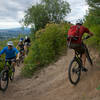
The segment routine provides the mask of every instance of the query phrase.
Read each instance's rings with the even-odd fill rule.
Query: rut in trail
[[[71,85],[68,79],[68,74],[67,72],[68,66],[74,55],[73,56],[73,51],[69,50],[66,55],[61,57],[57,62],[51,65],[50,65],[46,68],[45,68],[38,73],[30,79],[24,78],[20,76],[20,72],[21,68],[17,68],[14,82],[10,83],[8,89],[5,93],[0,92],[0,100],[100,100],[100,90],[95,89],[99,86],[100,86],[100,66],[96,66],[96,65],[92,68],[87,63],[87,67],[89,71],[86,73],[84,72],[82,73],[80,81],[77,86],[75,86]],[[94,55],[98,55],[95,53],[94,51]]]

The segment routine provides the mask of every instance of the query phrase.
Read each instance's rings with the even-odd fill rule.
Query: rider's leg
[[[93,63],[91,58],[89,54],[89,53],[87,46],[85,50],[86,52],[86,57],[89,62],[92,67],[93,65]]]
[[[83,52],[82,57],[83,66],[85,66],[86,60],[86,54],[84,53]]]
[[[85,44],[82,43],[81,47],[82,53],[82,62],[83,66],[82,64],[82,70],[86,72],[89,70],[86,68],[85,67],[86,61],[86,57],[85,46],[86,48]]]
[[[25,56],[27,51],[27,46],[25,44],[24,48],[25,52]]]
[[[15,68],[16,64],[15,62],[12,62],[11,65],[13,68],[14,73],[15,72]]]
[[[82,55],[82,65],[83,63],[82,67],[82,71],[87,72],[88,70],[89,69],[85,68],[86,58],[86,54],[84,52]]]

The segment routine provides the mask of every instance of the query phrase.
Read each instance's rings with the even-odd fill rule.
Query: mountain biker
[[[18,45],[15,47],[18,48],[19,46],[19,55],[21,55],[21,53],[24,53],[24,47],[23,38],[20,38]]]
[[[7,61],[11,66],[12,64],[15,70],[15,65],[16,59],[20,59],[19,58],[19,51],[13,46],[13,42],[12,41],[8,41],[7,44],[7,46],[3,48],[0,52],[0,57],[4,52],[6,54],[5,61],[6,62],[5,65],[6,65]],[[16,58],[16,57],[17,57],[18,58]],[[9,61],[8,62],[8,60],[9,60]]]
[[[29,45],[30,45],[31,41],[29,37],[27,36],[25,36],[24,44]]]
[[[24,40],[25,39],[21,37],[20,40],[21,41],[23,42]]]
[[[30,47],[31,42],[30,38],[27,36],[25,36],[24,45],[25,54],[27,52],[29,45]]]
[[[74,49],[82,54],[82,60],[83,64],[82,67],[82,71],[86,71],[85,72],[89,70],[86,68],[85,69],[86,55],[86,49],[88,51],[87,47],[86,46],[82,41],[82,37],[84,33],[88,33],[90,35],[88,36],[93,36],[93,35],[92,31],[91,33],[89,29],[83,26],[83,21],[80,19],[79,18],[76,22],[76,25],[72,25],[69,30],[68,32],[68,36],[67,40],[69,48]]]

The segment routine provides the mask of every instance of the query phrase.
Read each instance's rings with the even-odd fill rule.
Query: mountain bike
[[[8,89],[9,80],[13,81],[14,79],[14,75],[15,69],[12,64],[9,64],[9,62],[13,62],[13,60],[7,60],[3,70],[1,71],[0,76],[0,90],[2,91],[6,91],[7,87]]]
[[[21,65],[19,64],[22,63],[24,62],[25,55],[25,51],[23,50],[22,50],[21,49],[19,59],[17,60],[16,61],[17,66]]]
[[[79,82],[81,74],[82,69],[82,65],[83,65],[81,57],[82,57],[82,54],[76,50],[73,51],[75,51],[75,55],[69,65],[68,70],[68,76],[69,80],[71,83],[71,84],[75,85]],[[88,61],[92,66],[93,64],[92,60],[90,56],[87,48],[85,48],[86,57]],[[85,40],[91,37],[89,36],[86,37],[82,40]]]

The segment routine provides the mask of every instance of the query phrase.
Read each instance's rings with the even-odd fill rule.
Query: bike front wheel
[[[8,87],[9,80],[8,75],[8,71],[7,70],[3,70],[2,72],[1,70],[0,77],[0,90],[5,91],[6,91],[6,90]]]
[[[75,85],[79,82],[81,73],[81,69],[80,65],[76,59],[73,59],[70,64],[68,70],[68,76],[69,80],[71,83],[71,84]]]

